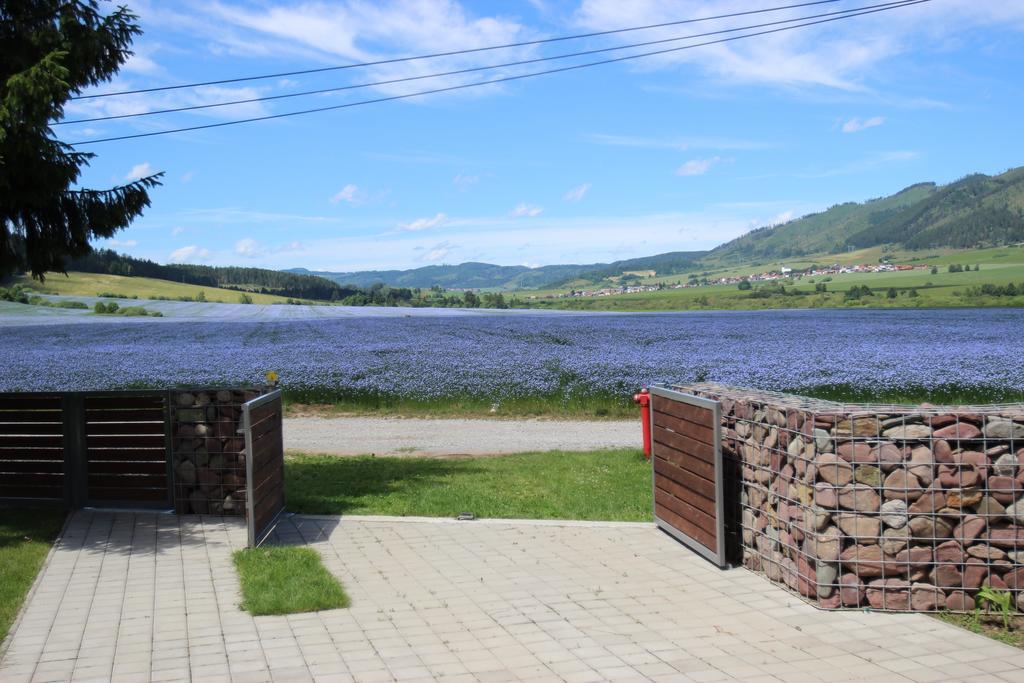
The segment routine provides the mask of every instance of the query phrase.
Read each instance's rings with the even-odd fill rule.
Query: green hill
[[[408,270],[346,272],[312,271],[301,268],[290,269],[286,272],[328,279],[341,285],[368,287],[376,283],[384,283],[392,287],[425,288],[436,286],[453,289],[499,289],[503,290],[534,289],[556,286],[576,279],[599,280],[633,270],[655,270],[659,273],[676,273],[693,267],[706,252],[672,252],[653,256],[630,259],[609,263],[554,265],[531,268],[524,266],[504,266],[475,262],[468,262],[456,265],[434,265]]]
[[[860,203],[849,202],[776,226],[760,228],[713,249],[706,261],[726,264],[761,259],[776,259],[817,254],[831,254],[889,244],[910,250],[942,248],[979,248],[1024,242],[1024,168],[1017,168],[996,176],[974,174],[944,186],[927,183],[913,185],[893,195]]]
[[[428,288],[435,286],[458,289],[510,289],[533,288],[547,285],[574,277],[594,265],[557,265],[532,268],[525,266],[504,266],[475,262],[468,262],[456,265],[434,265],[408,270],[369,271],[349,272],[313,271],[302,268],[291,269],[286,272],[328,279],[340,285],[348,285],[366,288],[378,283],[383,283],[393,287]]]

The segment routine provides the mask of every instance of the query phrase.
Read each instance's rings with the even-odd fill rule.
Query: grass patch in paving
[[[585,452],[550,451],[465,459],[397,458],[362,456],[356,458],[305,454],[287,456],[285,465],[286,489],[289,511],[310,514],[379,514],[383,515],[453,517],[462,512],[472,512],[476,517],[632,521],[652,521],[651,468],[639,450],[620,449]]]
[[[940,620],[1015,647],[1024,649],[1024,616],[1010,616],[1010,629],[1005,627],[1002,616],[994,613],[987,614],[982,612],[975,614],[941,613],[934,615]]]
[[[349,599],[339,582],[324,567],[320,556],[314,549],[300,546],[272,546],[246,549],[234,552],[234,562],[239,575],[243,598],[240,607],[254,615],[280,615],[348,607]]]
[[[4,639],[24,600],[54,540],[62,527],[66,512],[57,508],[14,508],[0,506],[0,642]]]

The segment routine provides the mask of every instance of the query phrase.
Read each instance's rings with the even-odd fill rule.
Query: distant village
[[[884,273],[900,271],[925,270],[932,268],[927,264],[902,264],[881,263],[846,265],[834,264],[830,266],[816,267],[796,271],[783,265],[777,270],[767,271],[739,277],[723,277],[715,279],[701,278],[691,274],[687,282],[648,284],[623,283],[617,286],[608,286],[591,290],[573,290],[555,295],[530,296],[529,299],[543,299],[611,296],[635,293],[660,291],[667,289],[681,289],[722,285],[737,285],[744,281],[752,283],[765,282],[772,282],[794,278],[825,276],[852,273]],[[621,278],[650,278],[656,275],[655,270],[625,272]]]

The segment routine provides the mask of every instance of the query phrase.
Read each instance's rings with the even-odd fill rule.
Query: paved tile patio
[[[722,573],[650,525],[413,520],[386,518],[291,517],[280,527],[280,541],[309,543],[321,552],[329,569],[343,581],[354,603],[350,609],[281,617],[251,617],[238,609],[239,594],[230,552],[245,545],[245,528],[234,519],[82,511],[73,516],[42,574],[0,661],[0,681],[367,681],[717,681],[910,680],[1024,681],[1024,653],[923,616],[817,611],[741,568]]]

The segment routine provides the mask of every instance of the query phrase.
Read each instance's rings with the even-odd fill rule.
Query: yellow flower
[[[277,372],[272,370],[267,372],[265,376],[266,380],[269,384],[275,384],[278,382],[279,376]]]

